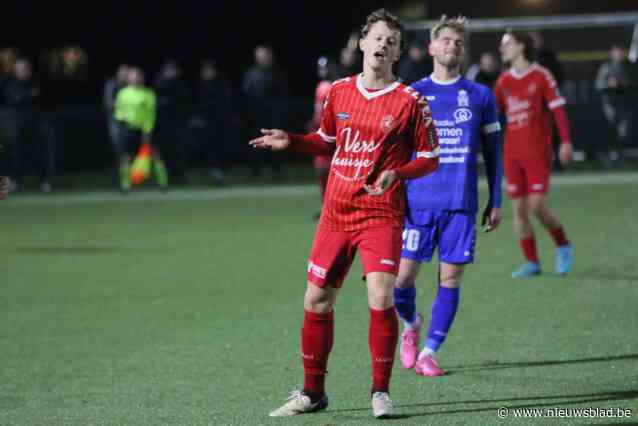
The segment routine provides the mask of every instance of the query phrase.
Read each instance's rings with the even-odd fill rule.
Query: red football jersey
[[[384,89],[374,91],[368,90],[363,86],[362,75],[335,81],[326,100],[318,133],[324,141],[336,144],[332,159],[320,225],[330,230],[341,231],[353,231],[383,225],[403,227],[405,200],[403,184],[397,180],[380,196],[369,195],[362,186],[373,183],[381,171],[395,169],[409,162],[415,150],[417,157],[434,158],[438,156],[438,140],[427,101],[411,88],[398,82],[393,83]]]
[[[534,62],[524,73],[518,75],[513,68],[502,73],[496,83],[495,89],[495,95],[498,107],[507,115],[507,124],[504,153],[506,157],[515,158],[537,158],[547,160],[551,158],[552,152],[551,140],[552,136],[552,123],[550,117],[550,110],[565,104],[565,100],[559,92],[555,80],[550,71]]]

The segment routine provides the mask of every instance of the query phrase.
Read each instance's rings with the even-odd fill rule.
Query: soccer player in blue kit
[[[475,225],[478,208],[477,155],[482,147],[489,189],[489,200],[482,216],[483,231],[488,232],[496,228],[501,220],[501,183],[502,179],[501,132],[494,96],[488,87],[464,79],[460,74],[460,67],[465,51],[465,17],[447,18],[443,16],[438,24],[432,28],[429,52],[434,60],[434,70],[431,76],[414,83],[412,87],[428,99],[440,143],[440,165],[438,170],[427,176],[406,182],[407,204],[401,261],[394,295],[396,309],[405,326],[400,345],[401,364],[406,369],[415,369],[417,375],[438,376],[445,374],[433,356],[444,341],[455,317],[459,301],[459,292],[465,265],[473,262],[476,232]],[[429,262],[437,246],[439,255],[438,292],[434,301],[429,329],[424,348],[419,353],[420,333],[424,321],[421,315],[417,314],[415,282],[422,262]]]

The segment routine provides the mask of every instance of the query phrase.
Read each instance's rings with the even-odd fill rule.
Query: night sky
[[[188,77],[192,77],[200,60],[209,57],[217,59],[235,86],[239,83],[242,73],[252,62],[252,49],[261,42],[273,45],[280,65],[287,69],[293,94],[307,97],[312,91],[315,79],[315,59],[320,54],[336,54],[346,41],[350,32],[360,27],[368,13],[378,7],[391,5],[392,10],[406,1],[394,2],[367,0],[355,2],[340,1],[284,2],[217,1],[211,2],[171,2],[161,5],[156,2],[138,2],[132,5],[119,1],[105,2],[87,2],[81,7],[68,8],[61,2],[51,2],[43,6],[31,1],[3,2],[1,46],[12,46],[34,59],[45,49],[68,44],[80,45],[89,54],[89,78],[96,89],[121,60],[140,64],[152,76],[166,58],[176,58],[181,61]],[[585,13],[618,11],[638,9],[636,1],[609,0],[605,2],[583,0],[573,1],[545,0],[545,9],[541,9],[533,0],[503,0],[487,1],[448,0],[428,2],[428,18],[432,19],[441,15],[462,13],[471,17],[538,15],[549,13]]]

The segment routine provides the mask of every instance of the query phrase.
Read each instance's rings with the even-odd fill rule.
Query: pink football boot
[[[445,374],[445,371],[440,368],[437,363],[435,359],[430,355],[422,357],[416,362],[415,370],[417,375],[432,377],[441,376]]]
[[[423,319],[421,315],[417,313],[417,319],[418,327],[413,330],[405,330],[401,336],[400,357],[402,367],[406,369],[413,369],[416,363],[419,351],[420,332],[423,324]]]

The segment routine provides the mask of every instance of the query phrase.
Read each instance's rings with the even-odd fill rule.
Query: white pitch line
[[[158,191],[145,190],[124,195],[114,191],[74,192],[58,192],[51,194],[38,194],[40,193],[11,195],[7,199],[0,202],[0,208],[24,205],[64,205],[82,203],[131,203],[160,202],[190,200],[222,200],[229,199],[286,197],[316,195],[318,192],[316,184],[302,184],[304,185],[250,186],[244,186],[219,189],[177,189],[162,193]],[[638,173],[606,173],[592,174],[579,174],[557,175],[552,177],[551,186],[596,186],[630,184],[638,185]],[[479,188],[487,188],[486,179],[480,179]]]

